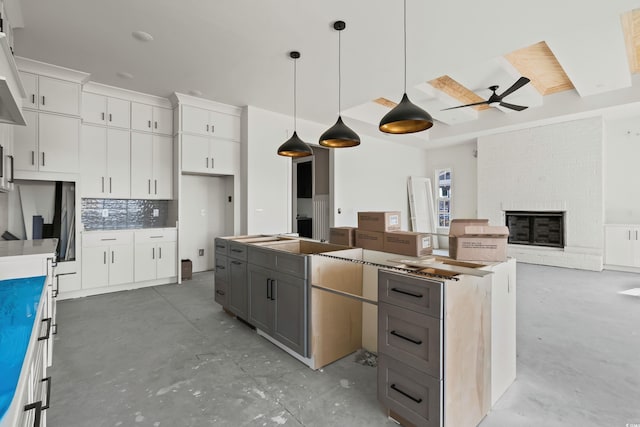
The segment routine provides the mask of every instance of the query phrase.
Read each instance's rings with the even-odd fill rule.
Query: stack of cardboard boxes
[[[397,211],[383,211],[379,212],[358,212],[358,227],[338,227],[330,229],[330,243],[359,247],[366,249],[392,253],[415,257],[425,256],[432,254],[431,233],[401,231],[401,214]]]
[[[449,253],[450,257],[457,260],[472,261],[505,261],[507,257],[507,240],[509,233],[508,227],[504,226],[490,226],[488,219],[452,219],[449,231]]]

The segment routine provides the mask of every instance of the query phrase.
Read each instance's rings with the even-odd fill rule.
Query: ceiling
[[[526,2],[507,0],[464,1],[458,0],[437,1],[407,0],[407,91],[413,101],[429,111],[437,121],[432,129],[418,134],[386,136],[377,130],[377,122],[390,108],[374,101],[381,98],[398,103],[403,91],[403,3],[399,0],[329,0],[308,3],[300,0],[171,0],[21,0],[24,28],[15,30],[15,54],[90,73],[93,81],[166,97],[173,92],[199,91],[204,98],[239,106],[249,105],[289,115],[293,114],[293,64],[287,52],[298,49],[302,55],[297,64],[297,117],[330,126],[335,122],[338,108],[338,36],[331,23],[340,18],[348,25],[342,34],[342,111],[346,122],[359,132],[424,147],[455,143],[492,131],[598,112],[623,104],[640,104],[639,68],[629,56],[640,48],[640,16],[624,14],[640,7],[640,0],[591,1],[575,0]],[[530,107],[520,113],[494,107],[482,110],[471,108],[440,111],[464,103],[454,95],[465,88],[466,96],[488,98],[490,85],[499,85],[499,94],[526,72],[533,81],[504,100]],[[132,38],[132,32],[141,30],[153,35],[154,41],[145,42]],[[557,65],[540,60],[543,41]],[[569,82],[556,81],[558,68],[564,73]],[[541,89],[535,79],[546,81],[547,89]],[[134,78],[122,78],[117,73],[130,73]]]

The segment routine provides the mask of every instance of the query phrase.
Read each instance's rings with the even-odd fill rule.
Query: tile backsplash
[[[81,202],[81,213],[82,221],[85,230],[100,230],[150,228],[159,228],[167,226],[169,214],[169,200],[161,200],[123,199],[103,199],[83,198]],[[157,216],[154,216],[154,210],[157,210]]]

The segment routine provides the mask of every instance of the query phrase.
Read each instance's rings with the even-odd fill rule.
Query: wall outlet
[[[152,215],[154,216],[152,217],[158,217],[159,215],[159,209],[153,209]]]
[[[108,209],[103,209],[102,212],[102,216],[103,218],[107,218],[109,215]]]
[[[204,256],[204,249],[198,249],[198,252],[199,256]]]

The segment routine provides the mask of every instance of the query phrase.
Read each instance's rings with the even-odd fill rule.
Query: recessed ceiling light
[[[124,72],[120,71],[122,72],[117,72],[116,75],[121,78],[126,79],[133,79],[134,77],[131,73],[127,72]]]
[[[136,39],[140,41],[146,42],[153,41],[154,39],[152,35],[146,32],[142,31],[134,31],[133,33],[132,31],[132,36]]]
[[[190,90],[189,93],[190,95],[197,96],[202,96],[203,93],[199,90]]]

